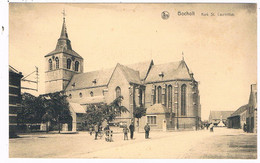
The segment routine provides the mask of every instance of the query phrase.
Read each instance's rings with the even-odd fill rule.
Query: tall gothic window
[[[115,88],[117,89],[115,90],[116,92],[116,97],[117,99],[120,95],[121,97],[121,88],[119,86]]]
[[[116,98],[120,97],[121,95],[121,89],[118,85],[115,90],[116,92]],[[121,102],[118,102],[118,105],[121,106]]]
[[[52,61],[53,60],[49,59],[49,70],[52,70]]]
[[[56,69],[59,69],[59,61],[58,57],[55,58],[56,64]]]
[[[168,107],[171,108],[172,108],[172,87],[170,84],[168,87]]]
[[[156,102],[156,86],[154,86],[153,93],[153,104],[157,103]]]
[[[160,85],[158,88],[158,103],[162,103],[162,89]]]
[[[139,89],[139,104],[141,107],[142,103],[142,98],[143,94],[142,89]]]
[[[181,115],[186,115],[186,87],[187,87],[184,83],[181,87]]]
[[[75,63],[75,71],[78,71],[79,69],[79,62],[77,60]]]
[[[67,59],[67,69],[71,69],[71,59]]]

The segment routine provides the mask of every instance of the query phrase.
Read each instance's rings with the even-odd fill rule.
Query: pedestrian
[[[245,128],[245,132],[249,133],[247,132],[249,131],[248,128],[249,127],[248,124],[244,124]]]
[[[98,132],[99,132],[99,128],[98,124],[95,124],[94,128],[95,134],[95,140],[97,140]]]
[[[89,129],[90,136],[91,134],[92,136],[93,129],[93,125],[91,125]]]
[[[133,122],[132,122],[129,127],[130,133],[130,138],[133,139],[134,132],[135,128]]]
[[[110,128],[108,124],[107,125],[104,129],[105,132],[109,130],[110,130]]]
[[[110,128],[108,124],[107,125],[104,129],[105,134],[106,136],[105,140],[108,141],[110,140],[109,136],[110,138]]]
[[[244,122],[243,127],[243,131],[246,132],[246,124]]]
[[[148,139],[149,138],[149,134],[150,128],[149,124],[147,123],[144,128],[145,132],[145,139]]]
[[[128,140],[128,134],[129,130],[126,125],[125,125],[123,129],[124,136],[124,140]]]
[[[210,124],[210,132],[213,132],[214,125],[212,124]]]

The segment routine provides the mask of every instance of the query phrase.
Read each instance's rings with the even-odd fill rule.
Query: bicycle
[[[103,131],[99,131],[97,136],[99,139],[103,139],[102,138],[104,134],[104,132]]]

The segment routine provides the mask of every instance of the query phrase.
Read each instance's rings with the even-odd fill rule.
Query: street
[[[114,142],[106,142],[103,138],[98,140],[94,140],[94,133],[91,137],[88,132],[80,132],[77,134],[47,134],[43,133],[39,134],[20,135],[21,138],[13,139],[9,139],[9,154],[10,158],[115,158],[123,158],[127,159],[134,158],[138,159],[145,158],[152,158],[161,159],[165,158],[172,159],[257,159],[257,134],[245,133],[241,130],[222,128],[214,128],[214,133],[208,131],[210,130],[190,131],[164,132],[154,131],[150,133],[150,139],[144,139],[144,133],[135,133],[134,140],[123,141],[123,133],[114,134],[113,138]]]

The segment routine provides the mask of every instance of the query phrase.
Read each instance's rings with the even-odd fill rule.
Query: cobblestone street
[[[123,140],[123,134],[118,133],[113,135],[114,142],[105,142],[104,137],[100,140],[94,140],[94,135],[90,136],[89,133],[81,132],[78,134],[43,134],[21,135],[21,138],[14,139],[10,139],[9,144],[9,153],[11,158],[154,158],[197,159],[257,159],[257,138],[256,134],[245,133],[241,130],[221,128],[215,128],[214,133],[209,132],[208,130],[194,131],[166,132],[150,132],[151,138],[149,139],[144,139],[144,133],[135,133],[135,139],[126,141]]]

